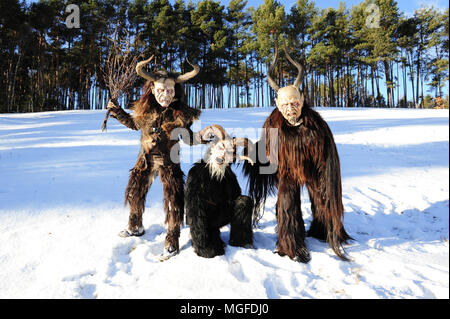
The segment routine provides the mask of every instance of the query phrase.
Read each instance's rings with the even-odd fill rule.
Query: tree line
[[[312,0],[299,0],[290,9],[275,0],[266,0],[256,8],[247,6],[247,0],[230,0],[227,6],[213,0],[200,0],[195,3],[178,0],[170,2],[166,0],[92,0],[86,1],[42,0],[32,3],[16,0],[1,0],[0,5],[0,112],[27,112],[81,109],[103,109],[110,96],[102,77],[102,70],[112,44],[111,36],[115,33],[119,41],[129,42],[134,53],[142,59],[155,54],[154,67],[184,72],[190,69],[185,58],[201,66],[201,73],[184,86],[189,105],[199,108],[223,108],[273,105],[274,92],[269,88],[265,76],[277,44],[280,49],[285,42],[290,54],[305,65],[305,76],[302,89],[312,106],[363,107],[411,107],[415,108],[448,105],[449,9],[443,12],[431,7],[416,9],[412,17],[400,12],[394,0],[367,0],[349,8],[342,2],[338,8],[319,9]],[[272,76],[282,85],[290,83],[297,73],[282,53]],[[139,79],[132,90],[119,101],[124,106],[139,97],[143,81]],[[68,27],[69,3],[79,7],[79,27]]]

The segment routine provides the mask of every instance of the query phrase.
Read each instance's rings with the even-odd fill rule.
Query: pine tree
[[[446,35],[445,24],[448,23],[448,8],[446,13],[440,13],[439,11],[432,8],[428,14],[432,17],[430,18],[427,30],[430,35],[428,46],[428,50],[431,55],[426,69],[428,78],[431,78],[429,85],[431,89],[435,89],[435,97],[442,97],[442,89],[445,84],[445,80],[448,76],[448,48],[443,45],[446,40],[448,44],[448,28],[447,31],[447,38]]]
[[[100,74],[110,49],[113,33],[119,42],[132,39],[134,54],[143,58],[155,54],[157,63],[153,66],[184,72],[192,68],[185,62],[186,58],[202,67],[202,72],[184,86],[189,105],[200,107],[233,107],[253,105],[264,106],[273,105],[273,93],[266,81],[267,69],[273,57],[273,49],[276,44],[280,49],[285,41],[291,56],[304,62],[306,69],[303,90],[312,105],[347,106],[422,106],[427,87],[434,92],[434,97],[443,96],[449,80],[448,61],[449,13],[427,7],[416,10],[412,18],[399,13],[396,2],[392,0],[366,0],[348,10],[342,2],[338,7],[319,11],[312,0],[299,0],[286,11],[281,1],[267,0],[256,8],[247,7],[247,0],[232,0],[225,7],[217,0],[202,0],[198,2],[179,0],[75,0],[70,3],[80,6],[81,28],[68,28],[65,24],[67,0],[41,0],[37,2],[22,2],[18,0],[2,0],[0,4],[0,66],[3,75],[0,80],[0,112],[14,112],[77,109],[97,109],[106,106],[109,96]],[[297,72],[281,53],[273,75],[282,86],[290,82]],[[125,107],[130,100],[138,98],[144,81],[140,79],[135,85],[133,94],[118,101]],[[374,15],[373,7],[380,13]],[[384,80],[386,91],[382,90]]]
[[[228,74],[229,82],[229,89],[230,95],[229,100],[231,100],[231,84],[234,84],[235,88],[235,107],[239,107],[241,94],[240,91],[241,86],[246,86],[247,104],[249,103],[249,85],[247,80],[248,70],[247,63],[241,61],[246,61],[248,53],[247,48],[244,44],[247,38],[248,29],[250,24],[250,17],[245,8],[248,0],[231,0],[227,8],[226,19],[229,26],[228,45],[227,45],[230,57],[228,62],[229,68]]]
[[[276,45],[281,46],[282,44],[283,34],[287,29],[284,7],[274,0],[265,0],[263,5],[260,5],[256,10],[252,11],[252,30],[256,37],[256,41],[258,57],[267,65],[263,72],[267,74],[268,67],[273,57],[271,53],[272,48]],[[274,105],[274,95],[266,83],[266,89],[262,88],[262,103],[267,105]],[[269,98],[267,104],[264,101],[264,96]],[[281,73],[279,68],[277,73]],[[281,80],[281,75],[277,77]]]
[[[312,20],[314,16],[318,14],[314,2],[307,0],[297,0],[297,4],[291,8],[291,12],[287,17],[288,23],[287,38],[288,36],[289,47],[292,49],[291,56],[298,60],[304,60],[306,56],[306,52],[310,49],[312,41],[311,35],[309,31],[312,26]],[[314,68],[308,64],[304,64],[306,68],[305,73],[306,74],[304,82],[304,91],[307,97],[312,96],[308,99],[314,104],[314,96],[315,92],[314,79]],[[311,76],[311,81],[310,90],[308,87],[309,82],[308,77],[309,73]],[[294,75],[296,72],[291,69]]]
[[[191,12],[191,17],[193,37],[197,40],[197,46],[199,53],[199,63],[202,68],[202,72],[197,76],[197,80],[200,81],[200,98],[199,103],[202,108],[210,108],[214,106],[215,90],[219,85],[225,83],[225,78],[226,68],[220,63],[225,57],[225,51],[227,38],[227,34],[224,19],[224,7],[219,2],[215,2],[211,0],[203,0],[197,3],[197,7]]]

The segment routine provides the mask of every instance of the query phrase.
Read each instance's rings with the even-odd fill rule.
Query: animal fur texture
[[[190,226],[190,230],[192,242],[195,252],[202,257],[211,258],[218,255],[223,255],[225,245],[220,236],[220,228],[230,223],[230,237],[229,244],[233,246],[239,246],[244,247],[253,244],[252,218],[253,202],[250,197],[241,195],[241,190],[235,175],[232,171],[230,167],[226,167],[222,180],[211,176],[210,170],[204,162],[195,163],[189,172],[186,183],[185,198],[186,223]]]
[[[256,150],[264,148],[267,158],[258,161],[254,166],[244,162],[244,173],[249,179],[249,190],[255,201],[255,213],[263,209],[267,195],[277,194],[276,214],[277,218],[278,236],[276,252],[302,262],[309,262],[310,256],[304,240],[306,235],[328,242],[337,256],[344,260],[349,260],[341,244],[351,239],[343,227],[343,208],[339,157],[331,130],[321,116],[305,102],[303,106],[299,126],[290,126],[276,107],[266,120],[263,126],[265,133],[261,140],[256,143]],[[309,229],[306,234],[301,210],[300,193],[302,186],[306,186],[310,197],[313,220]],[[270,164],[278,168],[274,174],[261,174],[259,169]],[[271,143],[270,128],[277,128],[278,140]],[[270,145],[275,145],[275,149],[271,149]]]
[[[230,223],[230,237],[229,244],[233,246],[250,247],[253,243],[252,217],[253,209],[253,201],[250,197],[241,195],[241,189],[235,175],[229,166],[235,160],[235,139],[221,139],[210,147],[204,160],[194,164],[188,174],[185,191],[185,201],[186,221],[190,228],[192,243],[195,251],[199,256],[209,258],[219,255],[223,255],[225,245],[220,236],[220,228]]]
[[[182,101],[182,88],[180,84],[175,85],[175,100],[167,107],[163,107],[158,104],[150,90],[151,81],[148,81],[144,89],[145,94],[133,106],[133,115],[129,114],[122,109],[117,107],[112,110],[111,116],[115,118],[121,123],[131,129],[141,131],[141,146],[135,166],[131,170],[129,180],[125,192],[125,204],[129,204],[130,212],[127,231],[132,235],[137,236],[144,234],[144,229],[142,225],[142,216],[144,212],[147,193],[155,178],[159,175],[163,185],[164,199],[165,221],[168,225],[168,230],[165,242],[165,248],[170,252],[177,252],[179,248],[180,227],[184,218],[184,175],[180,167],[179,161],[174,161],[170,156],[172,148],[179,148],[179,141],[170,138],[173,129],[180,127],[184,128],[189,132],[188,136],[183,136],[183,141],[192,146],[194,139],[194,135],[190,128],[193,121],[199,118],[200,110],[191,108]]]

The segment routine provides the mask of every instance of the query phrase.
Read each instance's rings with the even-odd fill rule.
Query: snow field
[[[346,229],[355,240],[345,248],[354,261],[346,263],[338,259],[326,244],[312,238],[305,239],[312,258],[308,264],[302,264],[272,253],[276,245],[275,196],[268,199],[264,215],[254,233],[255,249],[246,249],[227,246],[225,255],[210,259],[198,258],[191,246],[188,226],[181,229],[180,254],[162,263],[157,260],[162,250],[166,231],[162,203],[162,187],[158,177],[149,191],[144,218],[145,235],[138,238],[121,238],[116,235],[127,223],[128,209],[123,207],[123,198],[130,168],[134,165],[139,148],[139,135],[110,118],[106,134],[100,130],[105,111],[76,111],[23,114],[0,114],[0,298],[449,298],[449,110],[357,109],[317,108],[332,129],[340,156]],[[229,110],[204,110],[194,131],[216,122],[237,136],[246,135],[254,141],[258,139],[258,130],[272,109],[267,107]],[[182,168],[186,175],[193,162],[201,157],[206,147],[182,147]],[[312,219],[308,196],[305,189],[302,194],[302,209],[307,229]],[[247,185],[238,166],[234,166],[244,193]],[[228,243],[229,227],[223,227],[221,237]]]

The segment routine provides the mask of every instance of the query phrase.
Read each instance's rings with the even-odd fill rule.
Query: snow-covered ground
[[[139,133],[129,130],[110,118],[107,133],[100,132],[104,111],[78,111],[25,114],[0,114],[0,298],[449,298],[449,110],[411,110],[318,108],[334,133],[341,160],[346,229],[356,240],[345,248],[353,259],[351,263],[339,260],[325,243],[308,237],[306,241],[313,259],[306,265],[272,253],[276,242],[274,206],[276,198],[269,198],[264,216],[254,234],[255,249],[244,249],[227,246],[225,255],[211,259],[198,258],[191,246],[188,227],[183,227],[180,240],[181,250],[180,254],[162,263],[157,260],[162,251],[165,233],[161,183],[158,178],[149,192],[144,216],[145,236],[138,238],[120,238],[116,234],[127,225],[128,211],[122,204],[129,171],[134,164],[138,150]],[[238,136],[245,134],[255,141],[260,127],[272,108],[271,109],[205,110],[195,129],[214,123],[223,125]],[[182,167],[186,175],[194,160],[200,159],[204,147],[182,146]],[[312,219],[308,196],[305,190],[302,196],[302,208],[307,228]],[[246,183],[238,167],[234,167],[245,193]],[[222,236],[227,243],[230,229],[223,227]]]

